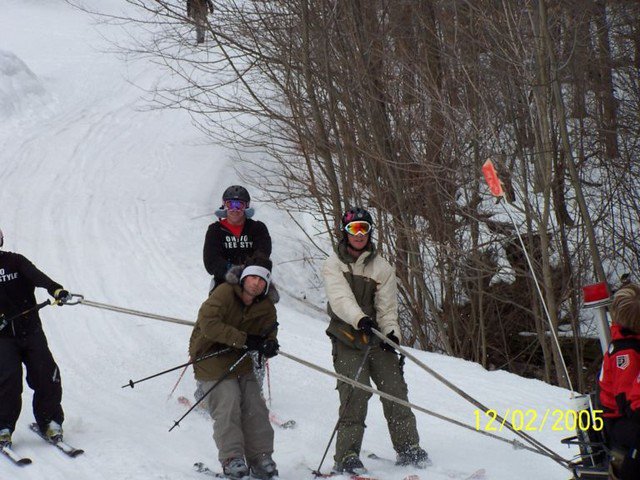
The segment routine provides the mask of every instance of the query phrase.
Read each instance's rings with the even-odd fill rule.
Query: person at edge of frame
[[[633,283],[627,283],[615,292],[610,309],[612,319],[611,332],[611,342],[604,356],[599,379],[599,400],[603,411],[605,438],[612,453],[609,468],[609,478],[616,480],[634,480],[640,478],[640,285]]]
[[[28,385],[34,391],[32,406],[34,418],[42,434],[53,440],[62,440],[64,413],[61,405],[62,395],[62,387],[59,369],[50,350],[37,309],[35,287],[45,288],[59,306],[69,299],[69,292],[38,269],[34,264],[21,254],[0,250],[0,445],[11,445],[12,435],[22,408],[23,374],[22,364],[26,367]],[[0,249],[4,243],[4,235],[0,230]]]

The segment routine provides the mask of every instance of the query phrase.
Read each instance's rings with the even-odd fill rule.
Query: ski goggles
[[[224,203],[226,209],[229,210],[236,210],[243,211],[245,210],[247,206],[246,202],[245,202],[241,200],[226,200]]]
[[[352,221],[345,225],[344,229],[348,234],[353,236],[358,235],[367,235],[372,230],[372,226],[369,222],[363,221]]]

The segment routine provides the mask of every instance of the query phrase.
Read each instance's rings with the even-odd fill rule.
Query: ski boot
[[[407,445],[398,450],[396,465],[401,466],[407,466],[411,465],[420,468],[425,468],[432,463],[431,462],[426,451],[416,444],[414,445]]]
[[[338,473],[347,473],[355,475],[360,475],[366,473],[367,471],[362,462],[356,453],[350,453],[345,456],[341,462],[336,462],[333,468],[333,472]]]
[[[249,478],[249,470],[246,464],[244,459],[240,457],[236,457],[234,458],[230,458],[222,461],[223,473],[227,478],[234,480],[243,480]]]
[[[44,433],[47,438],[53,442],[62,441],[63,437],[63,433],[62,426],[58,423],[54,421],[50,421]]]
[[[257,459],[251,463],[251,472],[252,478],[256,478],[262,480],[267,480],[278,477],[278,472],[275,463],[272,458],[270,454],[262,454],[257,457]]]
[[[0,429],[0,448],[6,445],[10,447],[12,443],[11,432],[9,428],[2,428],[4,429]]]

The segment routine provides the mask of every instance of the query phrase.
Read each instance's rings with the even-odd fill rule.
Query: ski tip
[[[286,429],[292,429],[296,427],[296,421],[294,420],[288,420],[281,425],[281,428]]]
[[[16,463],[21,466],[26,465],[32,464],[33,463],[31,459],[26,457],[18,460]]]

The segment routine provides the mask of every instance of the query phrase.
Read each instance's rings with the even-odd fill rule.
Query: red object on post
[[[607,305],[610,301],[610,296],[607,284],[606,282],[599,282],[599,283],[588,285],[582,287],[583,293],[583,306],[588,308],[591,307],[597,307]]]
[[[498,197],[500,196],[504,196],[504,192],[503,188],[493,164],[491,160],[487,160],[482,166],[482,170],[483,174],[492,194],[493,195]]]

